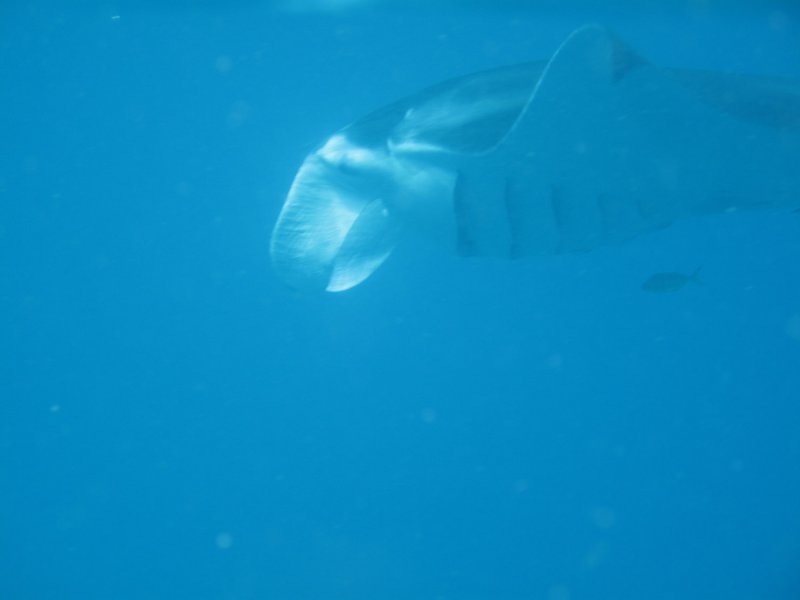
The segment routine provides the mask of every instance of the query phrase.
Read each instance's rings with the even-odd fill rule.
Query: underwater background
[[[622,245],[582,254],[512,261],[460,259],[409,246],[392,256],[367,283],[341,294],[302,294],[285,287],[269,268],[268,238],[297,167],[319,142],[354,119],[441,80],[497,66],[547,58],[573,29],[590,21],[606,24],[654,64],[800,77],[800,9],[792,2],[619,2],[317,3],[108,1],[71,3],[5,0],[0,5],[0,600],[209,598],[214,599],[740,599],[800,599],[800,213],[786,211],[745,212],[685,221]],[[650,293],[641,285],[658,272],[692,273],[701,266],[700,279],[672,292]]]

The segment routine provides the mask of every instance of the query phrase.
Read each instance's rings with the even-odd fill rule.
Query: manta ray
[[[291,286],[305,290],[344,291],[364,281],[384,262],[404,236],[422,235],[463,256],[522,257],[584,251],[621,242],[665,226],[678,219],[747,208],[800,206],[800,80],[655,67],[603,26],[587,25],[573,32],[547,61],[498,68],[446,81],[370,114],[335,133],[305,158],[295,177],[272,233],[270,249],[273,268]]]

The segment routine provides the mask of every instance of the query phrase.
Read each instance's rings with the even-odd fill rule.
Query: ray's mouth
[[[307,290],[343,291],[363,281],[388,257],[396,242],[397,225],[380,191],[384,187],[385,169],[373,151],[353,145],[343,135],[336,135],[319,150],[307,158],[295,178],[273,233],[270,250],[273,267],[291,287]]]

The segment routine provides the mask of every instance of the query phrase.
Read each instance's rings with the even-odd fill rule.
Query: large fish
[[[364,117],[328,138],[299,168],[275,226],[270,247],[273,267],[291,286],[311,290],[343,291],[362,282],[381,265],[407,231],[428,235],[460,255],[517,257],[580,251],[618,242],[667,225],[675,219],[754,207],[800,206],[800,81],[654,67],[602,26],[590,25],[571,33],[549,61],[505,67],[447,81]]]

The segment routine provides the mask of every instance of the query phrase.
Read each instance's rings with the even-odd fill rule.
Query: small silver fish
[[[649,277],[640,287],[644,291],[654,293],[670,293],[679,291],[683,288],[690,282],[699,284],[702,283],[699,276],[702,267],[698,267],[692,274],[688,275],[677,272],[664,272],[656,273]]]

